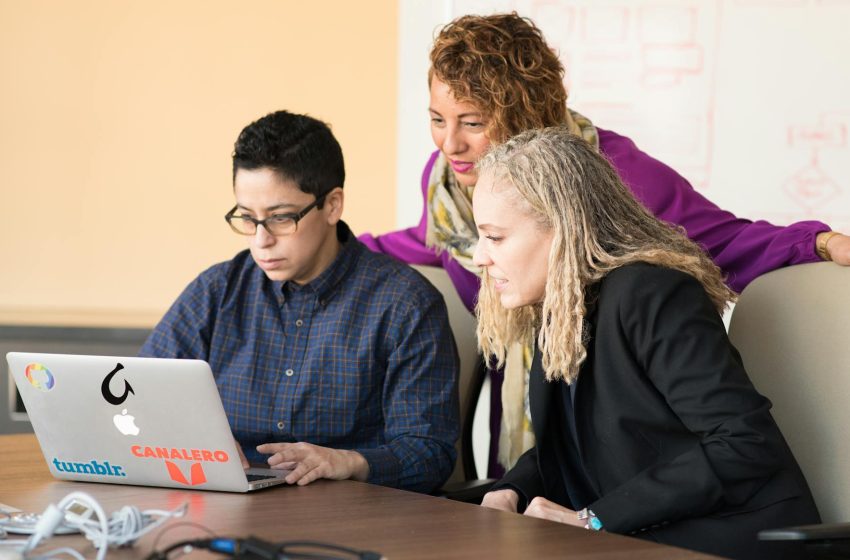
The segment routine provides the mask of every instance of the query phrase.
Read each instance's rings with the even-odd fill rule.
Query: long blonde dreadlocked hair
[[[539,330],[537,340],[547,380],[562,379],[573,383],[586,356],[583,327],[586,310],[585,301],[586,289],[617,268],[640,261],[675,269],[691,275],[701,283],[718,311],[722,312],[735,295],[724,283],[720,270],[698,246],[687,238],[681,229],[656,218],[635,199],[607,160],[580,138],[571,134],[564,126],[524,132],[491,149],[476,166],[480,176],[487,174],[497,183],[514,187],[528,217],[554,230],[543,302],[514,309],[503,309],[485,270],[477,306],[479,346],[485,355],[493,356],[499,365],[504,364],[507,349],[512,343],[532,340],[535,332]]]

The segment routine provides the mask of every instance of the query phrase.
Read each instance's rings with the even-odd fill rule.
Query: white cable
[[[11,547],[18,547],[22,548],[27,544],[27,539],[5,539],[0,542],[0,547],[8,546]]]
[[[141,510],[134,506],[125,506],[108,517],[100,504],[89,494],[82,492],[73,492],[65,496],[57,505],[50,504],[41,515],[29,540],[23,542],[22,552],[26,558],[27,553],[52,536],[54,532],[61,525],[78,529],[86,538],[92,542],[97,551],[97,560],[104,560],[109,547],[130,546],[140,537],[174,517],[181,517],[187,512],[188,503],[173,510]],[[83,556],[71,549],[61,548],[39,555],[36,559],[46,559],[59,554],[69,554],[77,560],[84,560]]]
[[[64,514],[60,501],[60,506],[50,504],[41,515],[35,525],[33,533],[24,547],[23,552],[26,553],[38,546],[44,540],[51,537],[56,529],[63,522]]]

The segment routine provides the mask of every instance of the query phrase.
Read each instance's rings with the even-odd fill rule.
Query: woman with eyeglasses
[[[623,183],[656,217],[682,227],[692,240],[704,248],[721,270],[729,287],[738,292],[757,276],[788,265],[825,260],[850,265],[850,237],[833,232],[822,222],[806,221],[782,227],[738,217],[714,205],[671,168],[641,151],[628,137],[595,126],[591,119],[568,108],[563,66],[534,23],[513,13],[496,15],[459,17],[441,30],[433,45],[429,75],[431,132],[437,149],[429,158],[422,174],[423,213],[418,226],[380,236],[364,235],[359,238],[374,251],[387,253],[407,263],[443,266],[469,310],[473,309],[480,282],[478,271],[471,258],[478,236],[471,208],[471,198],[479,176],[474,165],[487,149],[522,131],[563,125],[610,161]],[[533,353],[530,341],[518,341],[509,353],[499,396],[500,375],[494,374],[491,426],[500,464],[509,467],[534,442],[529,429],[525,385]],[[491,449],[491,468],[494,464],[495,449]]]
[[[649,213],[631,194],[603,156],[564,126],[525,132],[492,149],[479,163],[472,208],[480,237],[472,261],[483,270],[478,306],[478,343],[497,363],[504,363],[510,345],[532,339],[536,348],[529,381],[530,410],[536,443],[483,499],[484,506],[592,529],[620,533],[733,558],[784,558],[783,551],[758,542],[759,530],[818,523],[818,513],[802,473],[769,412],[771,404],[752,387],[738,354],[727,338],[720,314],[734,295],[724,283],[719,269],[696,244]]]

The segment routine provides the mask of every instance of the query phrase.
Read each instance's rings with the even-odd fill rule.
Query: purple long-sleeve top
[[[740,218],[718,207],[695,190],[689,182],[669,167],[638,149],[632,140],[611,131],[598,129],[600,150],[610,161],[627,187],[659,219],[683,226],[690,238],[702,246],[726,275],[728,285],[738,293],[757,276],[788,265],[819,261],[814,247],[817,234],[831,229],[825,224],[815,221],[804,221],[785,226],[776,226],[762,220],[754,221]],[[409,264],[441,266],[446,270],[464,304],[472,311],[480,283],[478,276],[466,270],[446,252],[426,247],[427,206],[425,202],[421,219],[417,226],[378,236],[365,234],[358,238],[372,250],[387,254]],[[425,167],[421,182],[423,201],[427,200],[428,181],[439,152],[433,152]]]

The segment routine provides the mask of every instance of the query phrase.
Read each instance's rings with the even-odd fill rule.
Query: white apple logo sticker
[[[135,417],[127,414],[127,409],[123,409],[121,414],[117,414],[113,417],[113,421],[118,430],[124,435],[131,435],[135,436],[140,433],[140,429],[135,424]]]

